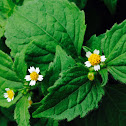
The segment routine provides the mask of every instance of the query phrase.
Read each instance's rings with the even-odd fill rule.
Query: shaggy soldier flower
[[[28,108],[30,108],[33,102],[32,101],[30,95],[28,98],[29,105]]]
[[[99,55],[100,51],[95,49],[93,53],[93,55],[90,51],[86,52],[86,56],[88,59],[89,60],[85,62],[85,66],[89,67],[94,66],[94,70],[96,71],[100,70],[100,64],[99,66],[100,63],[105,61],[106,59],[104,55],[102,56]]]
[[[40,81],[44,80],[43,79],[43,75],[39,75],[40,70],[37,66],[36,70],[34,67],[29,67],[31,68],[27,70],[30,72],[30,75],[26,75],[25,77],[26,81],[30,81],[30,84],[28,84],[32,86],[35,85],[37,80]]]
[[[4,93],[4,97],[7,98],[7,101],[10,102],[14,99],[14,91],[9,89],[10,88],[5,88],[5,89],[7,93]]]

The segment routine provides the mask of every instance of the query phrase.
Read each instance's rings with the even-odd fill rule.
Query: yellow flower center
[[[91,54],[91,55],[88,59],[88,60],[91,64],[93,66],[99,64],[101,61],[101,56],[96,54]]]
[[[33,100],[29,100],[29,105],[31,106],[33,102],[31,101]]]
[[[39,76],[36,72],[32,72],[30,75],[31,80],[33,80],[37,81]]]
[[[8,98],[10,98],[12,101],[13,96],[14,98],[14,94],[13,90],[9,90],[8,92],[7,90]]]

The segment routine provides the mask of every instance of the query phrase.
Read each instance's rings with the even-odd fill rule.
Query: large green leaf
[[[16,105],[16,107],[14,113],[14,120],[15,118],[18,124],[18,126],[30,126],[29,122],[30,116],[28,109],[29,104],[28,99],[25,95],[23,98],[22,96],[22,98]]]
[[[112,14],[114,14],[116,11],[117,1],[119,0],[101,0],[104,1],[105,4],[111,13]]]
[[[6,23],[8,18],[13,12],[15,5],[12,0],[0,0],[0,39],[3,35],[5,30]]]
[[[106,59],[107,57],[106,62],[108,71],[112,74],[115,79],[120,81],[124,83],[126,83],[126,21],[125,21],[118,25],[116,24],[110,29],[112,30],[107,31],[105,35],[104,39],[102,39],[102,45],[103,51],[105,55]]]
[[[18,89],[23,88],[23,81],[20,79],[19,78],[17,75],[17,74],[14,70],[13,66],[13,62],[11,58],[11,57],[4,53],[5,52],[0,51],[0,61],[1,59],[0,64],[0,86],[2,89],[9,88]]]
[[[54,86],[53,85],[58,78],[59,78],[59,74],[64,71],[75,65],[75,62],[70,55],[69,57],[64,50],[61,50],[63,49],[59,46],[57,46],[56,51],[56,55],[54,61],[51,63],[50,64],[48,70],[46,72],[45,78],[42,83],[42,92],[45,94],[47,94],[47,90],[50,86]]]
[[[87,116],[86,118],[82,119],[78,119],[72,122],[75,124],[77,124],[77,126],[108,126],[125,126],[126,124],[126,99],[125,101],[126,95],[126,85],[118,84],[109,84],[106,88],[106,96],[103,98],[102,103],[101,105],[100,103],[99,109],[94,111],[88,115]],[[78,123],[79,121],[79,125]]]
[[[33,117],[49,117],[57,120],[61,120],[66,119],[69,121],[80,115],[80,117],[84,117],[88,112],[98,107],[98,102],[101,100],[103,93],[104,95],[104,91],[99,82],[99,81],[94,82],[89,81],[87,77],[88,69],[83,66],[85,65],[78,65],[80,66],[73,67],[66,71],[61,74],[61,78],[55,82],[54,86],[53,86],[48,89],[49,93],[41,102],[43,104],[33,113]]]
[[[75,2],[80,9],[82,9],[86,6],[87,0],[68,0],[71,2]]]
[[[86,27],[85,22],[85,17],[84,12],[79,10],[76,6],[75,4],[71,3],[66,0],[36,0],[27,3],[23,6],[19,8],[18,9],[9,19],[8,22],[6,29],[6,33],[5,34],[7,39],[6,43],[11,49],[11,53],[13,56],[27,46],[28,46],[26,50],[26,59],[29,65],[39,66],[41,69],[41,71],[46,69],[47,67],[48,69],[48,64],[53,60],[57,44],[58,45],[60,45],[67,53],[73,55],[71,56],[76,56],[81,54],[81,50],[83,42],[84,35]],[[32,12],[31,10],[32,7]]]
[[[10,102],[7,101],[7,98],[4,98],[4,93],[6,93],[6,91],[5,90],[1,90],[0,88],[0,106],[8,108],[12,105],[16,103],[22,96],[22,94],[20,93],[17,94],[17,96],[15,96],[14,100]]]

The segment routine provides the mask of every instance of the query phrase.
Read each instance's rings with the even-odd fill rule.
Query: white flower
[[[99,66],[100,63],[105,61],[106,59],[104,55],[102,56],[99,55],[100,51],[95,49],[93,53],[93,55],[90,51],[86,52],[86,56],[88,59],[89,60],[85,62],[85,66],[89,67],[94,66],[94,70],[96,71],[100,70],[100,64]]]
[[[10,88],[5,88],[5,89],[7,93],[4,93],[4,97],[7,98],[7,101],[10,102],[14,99],[14,91],[9,89]]]
[[[28,108],[30,108],[33,102],[32,101],[30,95],[28,98],[29,105]]]
[[[40,81],[44,80],[43,79],[43,75],[39,75],[40,70],[37,66],[36,70],[34,67],[29,67],[31,68],[27,70],[30,72],[30,75],[26,75],[25,77],[26,81],[30,81],[30,84],[28,84],[32,86],[35,85],[37,80]]]

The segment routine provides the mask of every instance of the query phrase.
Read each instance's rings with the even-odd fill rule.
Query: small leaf
[[[102,39],[102,45],[103,51],[105,55],[106,59],[107,58],[105,62],[107,66],[108,71],[112,74],[115,79],[120,81],[124,83],[126,83],[126,70],[125,72],[126,68],[126,34],[125,36],[126,32],[126,21],[125,21],[118,25],[116,24],[110,29],[112,30],[107,31],[105,35],[104,39]]]
[[[64,50],[59,46],[57,46],[56,51],[56,55],[54,61],[51,63],[50,64],[48,70],[46,72],[45,78],[42,83],[42,92],[45,94],[47,94],[47,90],[50,86],[54,86],[53,85],[58,78],[59,78],[59,74],[64,71],[69,69],[71,67],[75,65],[75,63],[74,59],[70,56],[68,56]]]
[[[20,89],[23,88],[23,81],[19,79],[16,73],[13,68],[13,62],[11,58],[12,57],[10,57],[6,54],[0,50],[0,61],[1,59],[0,64],[0,85],[1,89],[10,88],[16,89]]]
[[[19,92],[18,95],[14,98],[15,99],[10,102],[7,101],[7,98],[4,98],[4,93],[6,93],[6,91],[0,89],[0,106],[3,107],[9,108],[9,107],[17,102],[22,96],[21,92],[20,94]]]
[[[86,42],[86,46],[88,46],[92,51],[92,52],[96,49],[100,51],[100,54],[102,54],[101,41],[105,36],[105,34],[102,34],[98,36],[94,35]]]
[[[105,4],[111,13],[111,14],[115,14],[116,10],[117,2],[119,0],[101,0],[104,1]]]
[[[86,52],[90,51],[91,53],[92,51],[92,50],[86,46],[83,46],[83,50]]]
[[[107,69],[101,69],[99,72],[102,78],[102,84],[100,85],[105,86],[108,81],[108,73]]]
[[[61,120],[66,119],[69,121],[73,120],[75,118],[80,115],[80,117],[84,117],[87,113],[95,108],[98,108],[98,103],[101,99],[103,94],[104,94],[104,91],[99,82],[100,81],[92,82],[87,79],[87,77],[88,69],[81,65],[82,66],[77,66],[70,69],[66,71],[61,74],[61,78],[55,82],[54,86],[53,86],[48,89],[49,93],[41,102],[42,102],[42,105],[33,113],[33,117],[37,118],[38,117],[47,117],[52,118],[57,120]]]
[[[18,125],[19,126],[30,126],[29,122],[30,116],[28,109],[29,104],[28,99],[25,95],[23,98],[22,96],[22,98],[16,105],[16,107],[14,113],[14,119],[17,121]]]

